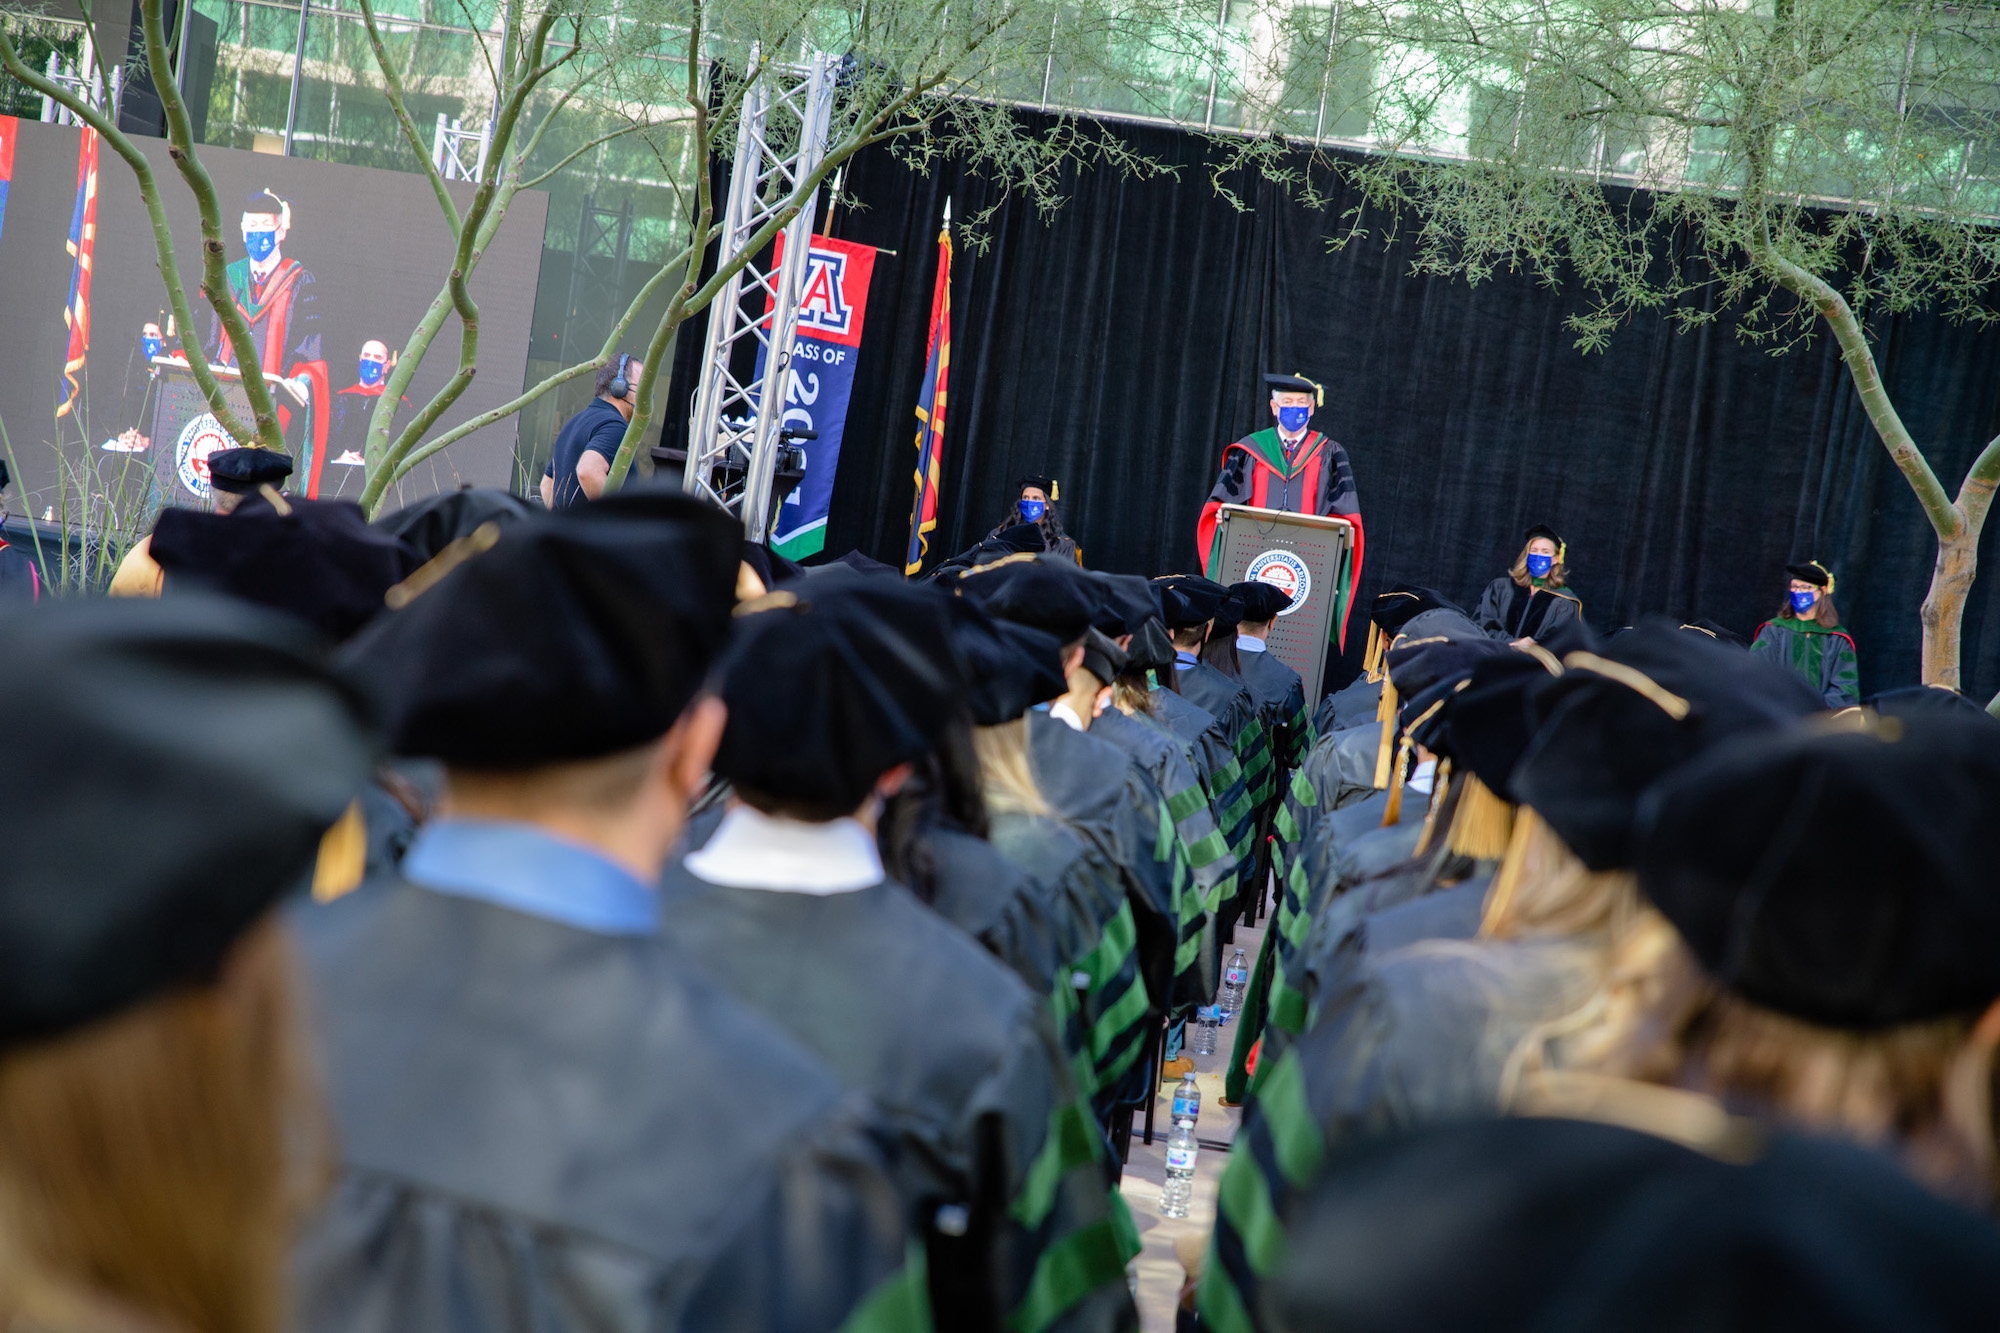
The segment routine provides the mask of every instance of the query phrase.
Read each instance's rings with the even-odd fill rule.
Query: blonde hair
[[[1047,817],[1052,811],[1034,778],[1028,752],[1026,718],[1018,718],[993,726],[981,726],[974,729],[973,742],[980,766],[984,800],[992,813],[1018,813]]]
[[[1534,937],[1595,935],[1614,940],[1633,924],[1644,909],[1634,876],[1627,871],[1592,872],[1531,807],[1518,808],[1506,851],[1487,894],[1478,933],[1483,938],[1504,940]]]
[[[0,1058],[0,1217],[10,1248],[0,1303],[33,1309],[54,1289],[119,1306],[163,1326],[209,1333],[275,1333],[285,1321],[284,1276],[293,1223],[325,1181],[325,1127],[300,1049],[288,942],[269,918],[240,939],[215,983],[165,994],[74,1032],[14,1050]]]

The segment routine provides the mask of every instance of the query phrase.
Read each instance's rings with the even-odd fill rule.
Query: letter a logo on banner
[[[811,242],[793,348],[790,380],[782,415],[784,427],[815,431],[818,438],[796,442],[805,460],[804,478],[779,507],[770,540],[771,549],[795,561],[823,550],[826,524],[861,339],[875,248],[816,235]],[[758,382],[764,375],[764,351],[760,346],[754,374]],[[782,265],[784,237],[779,235],[772,268]]]

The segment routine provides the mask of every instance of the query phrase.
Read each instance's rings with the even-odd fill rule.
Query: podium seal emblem
[[[178,476],[184,487],[198,497],[205,498],[211,494],[208,462],[209,456],[220,450],[234,447],[234,442],[212,413],[203,413],[190,420],[182,429],[176,441],[176,467]]]
[[[1281,616],[1289,615],[1299,610],[1304,604],[1311,591],[1311,574],[1305,562],[1291,551],[1279,549],[1265,552],[1257,556],[1250,562],[1245,575],[1245,581],[1260,581],[1271,585],[1286,593],[1291,599],[1289,605],[1277,613]]]

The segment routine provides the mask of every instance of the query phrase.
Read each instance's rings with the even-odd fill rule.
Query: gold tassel
[[[365,869],[367,842],[366,822],[358,798],[344,812],[322,837],[314,870],[311,892],[314,900],[321,903],[331,902],[349,893],[361,883]]]
[[[1483,908],[1479,934],[1483,937],[1491,936],[1495,926],[1503,922],[1519,889],[1533,830],[1541,820],[1532,808],[1524,805],[1517,809],[1504,855],[1490,885]]]
[[[1392,682],[1386,679],[1382,683],[1382,689],[1377,716],[1380,726],[1380,736],[1373,785],[1377,790],[1389,787],[1389,766],[1391,759],[1397,709],[1396,692]]]
[[[1438,813],[1442,810],[1452,782],[1452,768],[1450,759],[1440,759],[1437,765],[1433,787],[1415,852],[1417,856],[1430,850],[1435,832]]]
[[[1394,778],[1388,787],[1390,792],[1384,813],[1382,827],[1390,827],[1401,823],[1402,801],[1409,756],[1414,742],[1409,735],[1405,734],[1396,748]]]
[[[1496,795],[1475,774],[1468,772],[1461,778],[1465,784],[1448,833],[1448,844],[1452,852],[1479,860],[1496,860],[1502,858],[1510,845],[1515,822],[1513,806]]]
[[[1385,647],[1385,637],[1381,626],[1371,620],[1370,623],[1363,664],[1365,679],[1371,684],[1383,679]]]

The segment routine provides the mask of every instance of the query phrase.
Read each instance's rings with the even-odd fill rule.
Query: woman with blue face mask
[[[1045,550],[1081,564],[1080,547],[1064,530],[1056,509],[1060,487],[1055,479],[1040,475],[1029,475],[1017,482],[1018,499],[1008,513],[987,535],[990,540],[1011,529],[1032,525],[1039,533]]]
[[[1751,652],[1770,657],[1797,673],[1820,694],[1830,709],[1859,703],[1857,649],[1850,635],[1838,627],[1841,619],[1831,599],[1836,580],[1827,568],[1817,561],[1786,565],[1789,582],[1787,598],[1776,617],[1760,626],[1751,644]]]
[[[1524,547],[1508,572],[1493,580],[1483,592],[1474,617],[1489,636],[1518,643],[1546,638],[1562,627],[1581,619],[1581,601],[1566,588],[1569,571],[1566,562],[1566,544],[1553,529],[1539,523],[1524,533]]]

